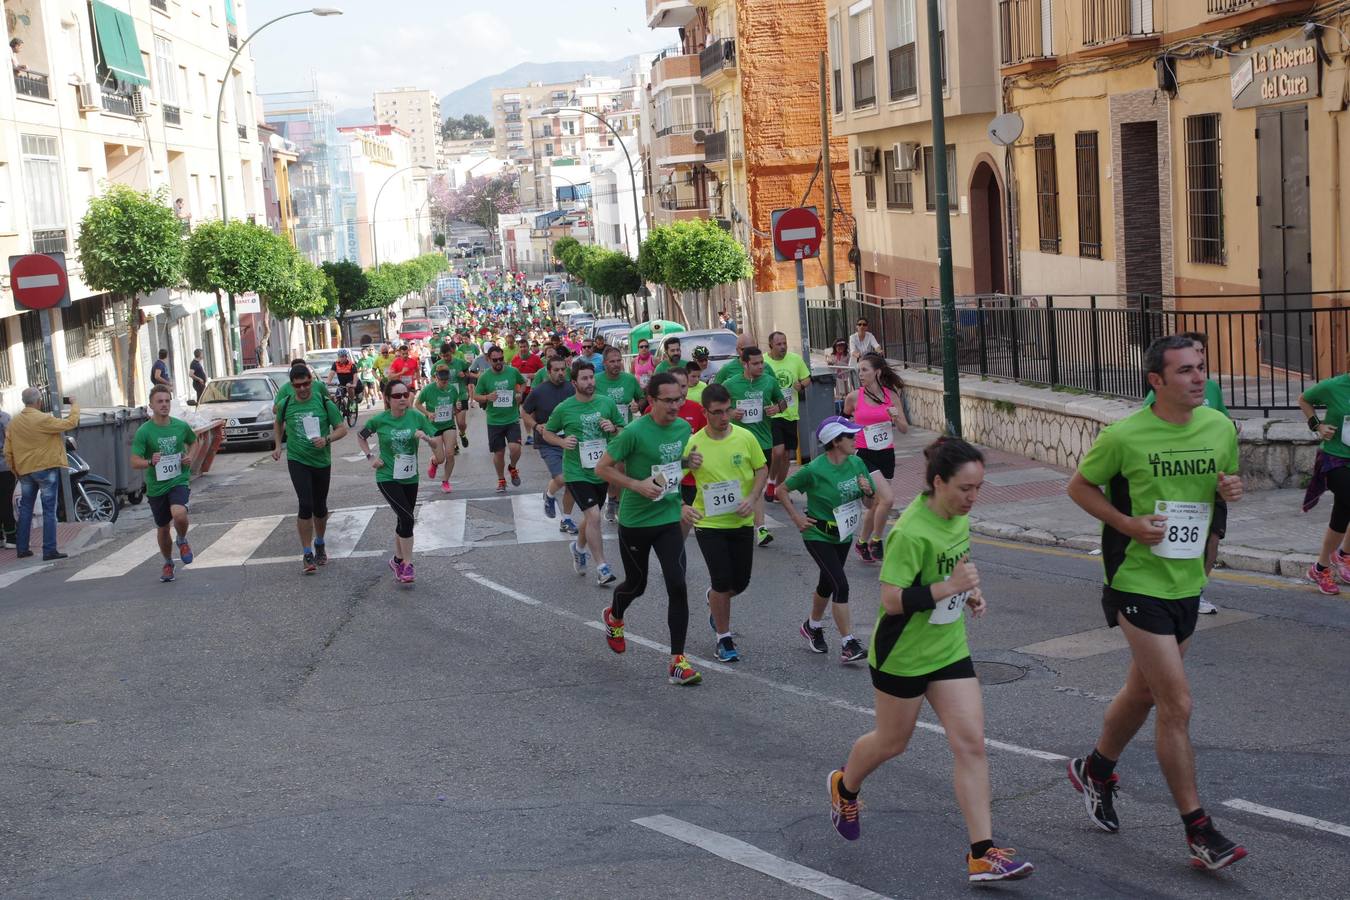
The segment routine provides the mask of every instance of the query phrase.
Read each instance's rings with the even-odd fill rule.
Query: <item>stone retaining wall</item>
[[[961,380],[961,412],[964,435],[970,441],[1066,468],[1074,468],[1103,428],[1138,409],[1137,403],[963,376]],[[1242,474],[1249,490],[1302,487],[1310,475],[1318,443],[1303,423],[1262,418],[1238,420]],[[899,373],[906,386],[908,417],[918,426],[940,432],[946,424],[942,376],[917,370],[901,369]]]

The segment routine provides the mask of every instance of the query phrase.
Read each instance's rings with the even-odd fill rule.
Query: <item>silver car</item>
[[[275,439],[273,404],[279,389],[277,381],[258,370],[251,370],[243,374],[210,380],[195,406],[204,416],[225,421],[223,446],[228,447],[263,443],[270,449],[276,446]]]

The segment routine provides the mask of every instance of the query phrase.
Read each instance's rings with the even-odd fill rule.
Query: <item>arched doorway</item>
[[[974,289],[977,294],[1006,293],[1005,262],[1001,189],[994,169],[987,161],[981,160],[972,173],[970,188],[970,217],[972,233],[972,261]]]

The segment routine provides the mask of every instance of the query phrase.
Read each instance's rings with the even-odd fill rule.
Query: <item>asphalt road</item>
[[[665,599],[659,583],[629,611],[629,653],[612,655],[595,623],[609,593],[578,577],[536,503],[543,466],[527,447],[522,504],[494,497],[477,413],[453,497],[464,516],[462,540],[418,557],[416,586],[396,586],[385,563],[393,526],[349,440],[340,445],[331,506],[366,522],[348,555],[311,577],[301,576],[290,517],[269,529],[266,516],[294,515],[284,467],[259,454],[229,454],[193,489],[198,561],[163,586],[153,559],[125,566],[127,546],[150,529],[142,509],[128,511],[107,547],[17,582],[0,598],[0,749],[9,764],[0,769],[0,889],[17,897],[807,897],[791,879],[805,879],[826,897],[963,897],[966,835],[950,786],[950,755],[941,735],[927,729],[865,784],[861,841],[842,841],[829,825],[825,777],[872,722],[866,668],[842,668],[834,655],[811,655],[797,633],[815,571],[790,527],[756,555],[754,583],[733,608],[745,660],[733,667],[707,663],[713,643],[699,599],[708,580],[698,549],[690,542],[691,643],[705,683],[681,689],[665,683]],[[1145,728],[1122,762],[1121,834],[1101,834],[1087,820],[1059,759],[1088,752],[1128,658],[1101,625],[1098,561],[1085,554],[980,541],[976,551],[992,610],[969,631],[984,682],[997,841],[1037,863],[1033,879],[995,890],[1023,897],[1344,897],[1337,861],[1350,842],[1348,604],[1284,580],[1220,576],[1207,593],[1225,610],[1198,635],[1189,658],[1202,798],[1225,832],[1246,845],[1252,856],[1218,875],[1194,872]],[[867,634],[876,612],[876,570],[850,561],[857,632]],[[212,568],[227,552],[245,531],[256,534],[243,559]],[[1311,824],[1223,805],[1230,800],[1311,818]],[[422,485],[427,504],[447,504],[434,485]]]

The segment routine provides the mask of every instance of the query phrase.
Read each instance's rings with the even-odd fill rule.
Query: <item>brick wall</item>
[[[819,54],[826,49],[826,21],[824,0],[741,0],[737,5],[737,29],[749,201],[747,210],[755,229],[768,235],[772,210],[800,205],[820,153]],[[753,237],[754,287],[759,292],[795,290],[795,266],[791,263],[774,263],[771,238]],[[831,151],[836,210],[851,210],[847,138],[831,135]],[[847,216],[836,216],[835,253],[836,281],[851,281],[852,269],[846,258],[851,239]],[[805,266],[807,286],[824,285],[823,260]],[[807,197],[805,205],[815,205],[824,214],[823,172]]]

